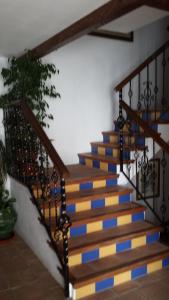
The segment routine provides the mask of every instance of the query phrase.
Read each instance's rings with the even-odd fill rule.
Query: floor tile
[[[151,300],[149,299],[158,300],[168,300],[169,298],[169,287],[163,284],[163,282],[162,280],[158,282],[152,284],[139,289],[139,291],[138,289],[139,294],[143,296],[145,300]]]

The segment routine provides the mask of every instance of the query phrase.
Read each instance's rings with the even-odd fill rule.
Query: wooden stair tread
[[[132,213],[146,210],[146,208],[133,202],[128,202],[130,203],[126,203],[114,205],[108,207],[98,208],[91,210],[84,211],[80,212],[78,212],[75,214],[69,214],[70,217],[72,222],[72,226],[75,224],[83,222],[93,222],[101,219],[103,220],[108,218],[106,217],[112,217],[124,215]]]
[[[154,124],[161,124],[165,125],[169,124],[169,120],[163,120],[157,119],[159,120],[154,121],[156,120],[148,121],[148,124],[151,124],[149,125]]]
[[[94,168],[90,168],[86,166],[78,164],[73,164],[75,165],[68,165],[66,166],[68,169],[70,173],[70,177],[66,179],[66,184],[77,183],[91,181],[96,180],[109,179],[118,178],[119,175],[117,174],[111,174],[105,171],[103,171],[99,169]]]
[[[106,148],[113,148],[113,149],[115,148],[120,149],[120,145],[118,144],[112,143],[96,142],[92,142],[91,145],[94,146],[98,146]],[[134,150],[143,150],[148,147],[146,146],[135,145],[131,144],[133,145],[128,146],[130,145],[124,145],[123,148],[131,150],[133,149]]]
[[[116,227],[98,232],[87,234],[87,236],[75,237],[69,239],[69,250],[71,255],[84,251],[90,250],[90,249],[94,247],[98,247],[99,248],[102,244],[107,245],[121,241],[127,238],[129,239],[138,236],[152,232],[160,231],[162,227],[158,226],[155,226],[152,224],[145,221],[139,221],[141,222],[136,222],[133,227],[133,223]]]
[[[152,108],[148,108],[148,113],[153,113],[157,112],[158,113],[162,113],[162,109],[160,108],[155,108],[157,109]],[[139,110],[135,110],[135,112],[139,114],[140,113],[147,113],[147,109],[143,109],[145,108]],[[167,111],[166,112],[167,114]]]
[[[166,246],[158,242],[152,244],[147,245],[131,250],[120,253],[115,254],[92,262],[76,266],[70,268],[70,275],[71,281],[76,289],[81,286],[89,284],[96,281],[103,280],[109,276],[113,276],[112,277],[116,274],[130,270],[137,267],[162,258],[169,255],[169,247]]]
[[[120,164],[120,160],[119,158],[115,158],[107,156],[95,154],[89,153],[82,153],[78,154],[80,156],[78,157],[83,156],[84,156],[89,159],[98,160],[100,160],[104,162],[116,164]],[[123,160],[124,165],[125,164],[128,163],[132,163],[135,161],[133,160]]]
[[[120,132],[112,131],[106,131],[101,133],[104,135],[115,136],[119,136],[120,134]],[[139,133],[132,132],[132,137],[136,136],[134,137],[140,137],[144,136],[148,137],[150,136],[143,133],[145,132]],[[126,136],[130,135],[129,134],[129,132],[127,131],[123,131],[123,135]],[[161,133],[158,133],[158,132],[157,133],[160,137]]]

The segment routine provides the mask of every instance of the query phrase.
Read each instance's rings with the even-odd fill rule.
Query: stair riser
[[[106,217],[108,218],[104,220],[100,219],[101,220],[97,221],[90,223],[85,223],[85,220],[83,224],[79,225],[72,224],[72,226],[70,229],[70,237],[76,237],[88,234],[89,233],[95,232],[107,229],[113,228],[119,226],[128,224],[144,220],[144,212],[136,212],[138,213],[130,214],[132,213],[116,217]]]
[[[86,158],[85,158],[81,156],[79,160],[80,164],[85,165],[92,168],[96,168],[100,169],[104,171],[111,172],[115,174],[116,174],[117,170],[117,165],[115,164],[109,163],[102,161],[98,160],[94,160]],[[116,183],[117,185],[117,180]]]
[[[118,149],[114,149],[106,147],[107,148],[98,146],[92,146],[92,152],[93,154],[97,154],[106,156],[114,158],[119,158],[120,156],[120,150]],[[128,150],[124,150],[123,153],[123,159],[127,159],[126,160],[130,159],[130,151]]]
[[[134,249],[147,244],[151,244],[159,240],[160,234],[160,232],[156,231],[158,232],[148,233],[149,234],[144,233],[143,235],[136,237],[128,239],[127,238],[124,240],[118,243],[114,243],[107,245],[100,246],[99,248],[94,248],[84,252],[80,252],[74,255],[70,255],[69,258],[69,265],[70,267],[75,266],[81,264],[85,264],[99,259],[105,257],[128,250]]]
[[[146,112],[141,112],[138,114],[140,118],[146,121],[149,120],[150,121],[154,121],[155,119],[159,119],[161,115],[161,113],[160,112],[156,112],[156,115],[155,112],[148,112],[144,111]]]
[[[98,188],[107,187],[112,187],[117,185],[117,178],[110,178],[108,179],[104,179],[100,180],[90,181],[78,184],[79,183],[66,186],[66,191],[67,193],[71,192],[75,192],[89,190]]]
[[[153,262],[149,262],[145,264],[134,267],[130,269],[117,274],[113,276],[108,277],[103,280],[98,281],[85,285],[74,290],[74,299],[78,300],[91,295],[99,293],[105,290],[110,289],[123,283],[138,279],[139,278],[145,276],[154,272],[158,270],[160,270],[169,266],[169,256],[165,257],[165,255],[163,259],[154,259],[154,261]]]
[[[81,191],[94,189],[97,188],[107,187],[116,186],[117,184],[117,179],[111,178],[110,179],[106,179],[90,181],[82,183],[78,183],[66,185],[66,193],[75,192]],[[41,197],[42,193],[41,189],[34,188],[33,192],[34,196],[36,199]],[[57,188],[52,188],[50,192],[51,195],[54,196],[60,192],[61,191]]]
[[[103,199],[100,198],[92,200],[83,201],[78,203],[67,204],[67,212],[73,214],[77,212],[79,212],[97,209],[119,204],[130,202],[130,194],[126,194],[124,195],[119,195],[102,198]],[[56,209],[54,204],[51,204],[53,205],[48,208],[47,206],[44,211],[46,219],[47,218],[49,218],[49,209],[50,207],[50,215],[51,217],[55,217],[56,215]],[[58,206],[58,214],[60,213],[60,209]]]
[[[145,146],[145,138],[140,136],[141,137],[133,137],[129,138],[129,136],[124,136],[123,139],[124,145],[130,145],[130,144],[132,145]],[[103,142],[106,143],[112,143],[119,144],[120,140],[120,137],[118,136],[104,135],[103,138]]]
[[[138,125],[134,123],[132,123],[131,126],[131,132],[134,133],[138,133],[136,132],[142,133],[145,131]],[[158,129],[158,125],[156,124],[151,124],[150,128],[156,131],[157,133]],[[128,126],[125,124],[123,128],[124,131],[129,132],[130,132],[129,130],[129,126]],[[115,125],[115,132],[119,132],[119,128],[116,121],[115,123],[114,121]]]
[[[92,210],[100,208],[102,208],[118,204],[127,203],[125,202],[130,202],[130,194],[125,194],[127,195],[120,195],[108,197],[105,198],[92,200],[83,202],[70,205],[67,205],[67,212],[72,213],[74,213],[88,210]]]
[[[162,121],[163,120],[169,121],[169,112],[161,113],[163,112],[148,112],[148,115],[147,112],[142,112],[140,113],[139,114],[140,118],[141,118],[146,121],[147,120],[153,121],[158,119]]]

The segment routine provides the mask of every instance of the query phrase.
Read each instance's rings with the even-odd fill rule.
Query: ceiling
[[[0,56],[20,55],[26,49],[31,49],[55,34],[59,32],[81,18],[102,5],[108,2],[107,0],[33,0],[0,0]],[[143,26],[167,15],[169,13],[155,9],[146,7],[142,7],[129,14],[118,19],[103,27],[115,31],[120,31],[125,32],[139,28]]]
[[[103,27],[104,29],[127,33],[128,32],[136,30],[140,28],[158,20],[168,15],[169,15],[169,12],[153,8],[147,6],[143,6],[119,18],[114,21],[109,23]]]

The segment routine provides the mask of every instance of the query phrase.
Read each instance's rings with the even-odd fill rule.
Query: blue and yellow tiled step
[[[129,132],[129,129],[133,134],[137,133],[141,134],[144,133],[144,129],[139,126],[140,125],[133,123],[135,122],[131,122],[131,124],[130,128],[128,124],[126,124],[124,125],[123,130],[127,132]],[[150,128],[157,132],[158,128],[158,124],[153,122],[154,121],[150,121],[149,124]],[[114,121],[115,127],[115,132],[119,132],[119,129],[117,121]]]
[[[93,190],[97,188],[103,188],[107,187],[116,186],[119,175],[115,173],[109,173],[96,169],[89,168],[85,166],[77,164],[78,165],[72,165],[68,166],[68,168],[70,172],[70,176],[66,181],[66,193],[72,193],[82,191]],[[34,195],[35,198],[38,199],[40,198],[42,192],[40,186],[36,185],[35,184],[32,188]],[[49,196],[55,196],[59,191],[57,185],[56,187],[51,183],[49,192]]]
[[[107,289],[111,289],[116,286],[129,281],[134,280],[140,277],[145,276],[163,268],[169,267],[169,248],[166,246],[158,242],[153,243],[138,247],[128,251],[117,253],[101,259],[84,264],[78,265],[70,268],[71,279],[74,289],[74,299],[84,299],[88,296],[99,293]]]
[[[157,226],[156,227],[149,223],[143,221],[141,222],[136,222],[133,227],[133,224],[124,225],[114,228],[100,232],[88,234],[86,237],[81,236],[80,239],[74,238],[70,238],[69,243],[69,267],[75,266],[81,264],[85,264],[98,259],[114,254],[128,250],[137,248],[143,246],[147,244],[151,244],[159,240],[161,227]]]
[[[144,134],[138,135],[139,134],[134,134],[130,137],[128,132],[123,132],[123,141],[124,145],[137,145],[144,146],[145,144],[145,138]],[[110,143],[119,145],[120,139],[120,137],[119,132],[112,131],[108,131],[106,132],[102,132],[103,136],[103,142],[106,143]]]
[[[156,113],[154,109],[150,110],[147,112],[146,110],[138,111],[137,113],[140,117],[141,118],[146,121],[148,120],[149,121],[153,121],[157,120],[160,124],[160,121],[169,121],[169,111],[167,110],[163,112],[162,109],[156,109]]]
[[[89,234],[89,233],[101,231],[106,229],[110,229],[115,227],[133,223],[144,220],[144,213],[146,208],[135,203],[131,202],[127,202],[125,203],[119,204],[97,209],[84,211],[74,214],[69,214],[72,221],[72,225],[70,229],[70,237],[78,237]]]
[[[80,164],[85,165],[88,167],[94,168],[98,168],[104,171],[115,173],[117,172],[117,165],[121,164],[119,158],[114,158],[107,156],[90,153],[81,153],[83,154],[79,154],[79,158]],[[124,164],[133,163],[134,161],[135,160],[130,160],[128,159],[123,161]]]
[[[70,215],[70,213],[75,213],[84,211],[92,209],[102,208],[106,207],[123,203],[129,202],[131,199],[130,195],[133,190],[130,188],[125,187],[121,186],[112,186],[110,185],[103,188],[97,188],[89,190],[82,190],[78,192],[70,193],[67,194],[67,211]],[[59,207],[60,204],[55,197],[51,197],[49,202],[46,202],[43,206],[42,210],[43,209],[46,219],[50,214],[53,218],[54,217],[56,213],[56,205],[59,213],[60,208]]]
[[[120,156],[120,146],[117,144],[110,143],[96,142],[92,142],[91,145],[92,149],[92,153],[95,154],[107,156],[115,158],[119,158]],[[143,146],[131,145],[132,146],[124,145],[123,152],[123,159],[126,160],[130,159],[131,150],[132,151],[142,151],[147,147]]]

